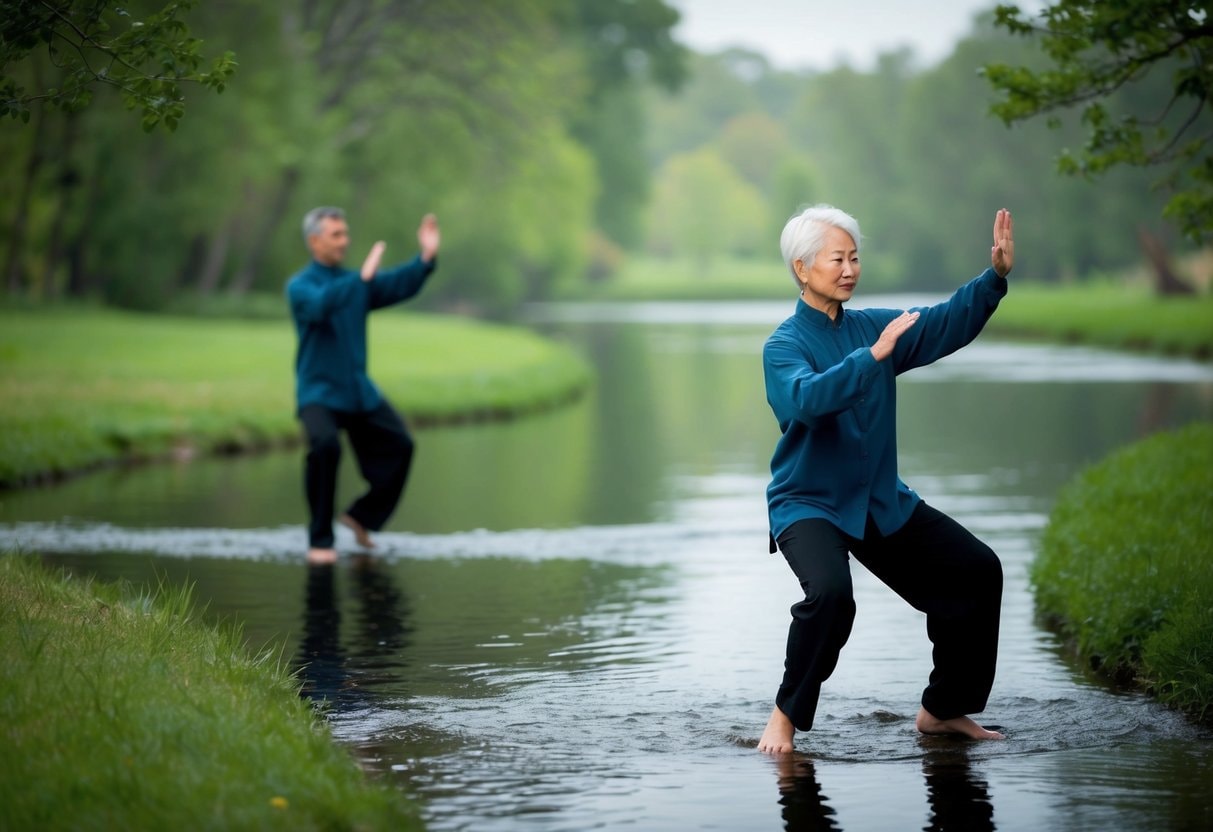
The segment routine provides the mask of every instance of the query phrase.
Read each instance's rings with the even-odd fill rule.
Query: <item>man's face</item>
[[[343,260],[349,244],[349,236],[347,223],[343,220],[332,217],[325,217],[321,219],[319,230],[308,237],[308,245],[315,260],[323,265],[330,266],[339,265]]]

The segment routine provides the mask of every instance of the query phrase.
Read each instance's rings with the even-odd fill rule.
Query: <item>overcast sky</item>
[[[829,69],[844,60],[857,70],[873,69],[876,55],[907,45],[912,47],[921,65],[930,66],[946,57],[957,40],[969,32],[974,14],[995,7],[999,0],[782,0],[666,0],[683,14],[675,35],[683,43],[700,52],[715,51],[730,46],[743,46],[765,54],[780,69]],[[1043,4],[1029,0],[1017,4],[1023,9],[1039,9]]]

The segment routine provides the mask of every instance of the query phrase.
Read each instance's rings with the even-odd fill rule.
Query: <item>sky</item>
[[[787,70],[808,69],[827,70],[844,61],[857,70],[872,70],[877,55],[907,45],[913,49],[921,66],[931,66],[948,56],[954,43],[970,31],[974,14],[993,8],[999,0],[799,0],[665,0],[683,14],[674,34],[679,41],[699,52],[711,52],[730,46],[743,46],[766,55],[775,67]],[[1042,2],[1018,2],[1023,9],[1039,9]]]

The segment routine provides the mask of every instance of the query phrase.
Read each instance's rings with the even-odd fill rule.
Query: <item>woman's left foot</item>
[[[1005,735],[995,731],[991,731],[984,728],[969,717],[965,716],[944,720],[938,719],[921,707],[916,720],[916,728],[920,733],[932,735],[945,735],[950,734],[966,736],[973,739],[984,740],[992,740],[1005,739]]]

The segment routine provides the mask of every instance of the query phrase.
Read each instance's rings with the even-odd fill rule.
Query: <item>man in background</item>
[[[373,548],[370,532],[380,530],[396,507],[406,484],[415,445],[402,419],[367,376],[366,318],[369,312],[404,301],[418,293],[435,267],[441,239],[437,219],[430,213],[422,219],[417,235],[420,253],[406,263],[379,272],[378,266],[386,244],[375,243],[358,273],[342,266],[349,244],[349,229],[342,209],[321,206],[305,214],[302,231],[313,260],[288,281],[286,291],[298,337],[296,364],[297,413],[306,434],[305,489],[310,516],[308,562],[329,563],[336,561],[333,527],[334,503],[341,452],[340,431],[344,430],[369,488],[340,515],[340,521],[352,530],[360,547]]]

